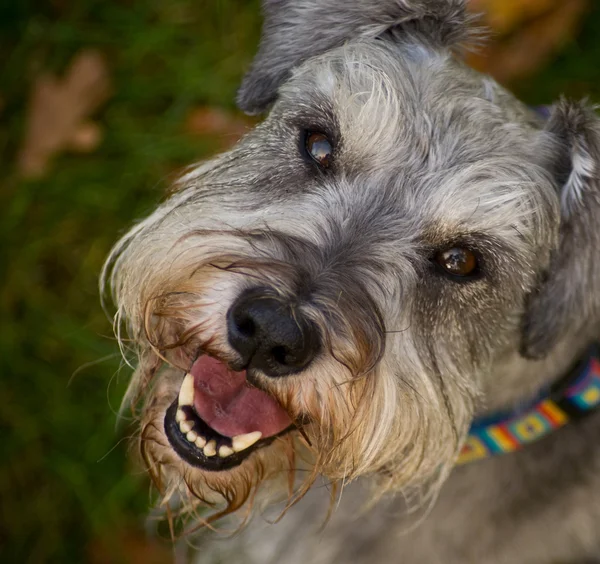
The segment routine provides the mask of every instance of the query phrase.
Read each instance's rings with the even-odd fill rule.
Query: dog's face
[[[566,328],[556,296],[564,293],[560,273],[583,260],[566,251],[582,244],[586,215],[578,212],[596,168],[597,126],[587,109],[560,104],[546,123],[492,82],[457,63],[448,50],[465,25],[453,11],[447,18],[440,5],[462,8],[462,2],[420,2],[412,18],[402,17],[403,27],[385,27],[376,38],[341,33],[344,45],[318,43],[314,57],[305,44],[306,62],[281,60],[276,40],[283,16],[276,9],[262,47],[270,45],[275,60],[265,67],[259,59],[239,98],[244,108],[259,109],[277,95],[268,117],[229,152],[187,173],[166,202],[124,237],[113,252],[111,281],[120,319],[125,320],[140,357],[128,398],[142,399],[141,442],[148,466],[166,495],[179,492],[193,509],[198,500],[236,510],[260,491],[280,492],[283,483],[293,500],[320,474],[335,482],[376,475],[379,492],[439,485],[451,468],[478,404],[484,397],[497,360],[520,353],[545,354]],[[422,7],[431,5],[439,17],[435,26]],[[429,29],[446,29],[446,34],[432,35]]]

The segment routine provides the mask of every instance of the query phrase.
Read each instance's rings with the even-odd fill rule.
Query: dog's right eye
[[[331,165],[333,156],[333,149],[332,144],[325,134],[318,132],[304,131],[304,148],[309,157],[321,167],[323,168],[327,168]]]
[[[460,247],[452,247],[436,254],[435,260],[442,269],[446,273],[453,277],[463,278],[475,276],[478,272],[478,262],[476,254],[472,251],[466,248]]]

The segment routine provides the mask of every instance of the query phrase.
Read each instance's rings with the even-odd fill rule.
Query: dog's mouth
[[[247,378],[246,371],[234,371],[218,359],[205,355],[197,359],[183,381],[177,398],[166,412],[164,423],[166,435],[175,452],[187,463],[205,470],[217,471],[230,469],[238,465],[254,451],[269,444],[278,436],[292,429],[293,423],[285,409],[269,394],[251,385]]]

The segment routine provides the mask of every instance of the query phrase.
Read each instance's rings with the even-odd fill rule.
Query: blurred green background
[[[126,438],[132,429],[115,429],[116,413],[130,371],[122,365],[109,323],[99,305],[97,279],[103,260],[118,235],[159,201],[173,176],[183,166],[216,152],[242,131],[246,123],[234,111],[234,93],[258,43],[260,20],[258,0],[172,0],[136,2],[132,0],[10,0],[0,4],[0,345],[0,562],[168,562],[172,558],[169,543],[146,538],[145,526],[150,488],[143,474],[128,461]],[[104,55],[112,84],[110,98],[89,116],[100,128],[94,143],[76,152],[61,149],[43,173],[32,179],[18,165],[30,113],[29,104],[38,77],[48,71],[60,77],[78,52],[93,47]],[[577,30],[535,72],[509,85],[530,104],[547,104],[562,93],[577,98],[587,95],[600,102],[600,7],[595,2]]]

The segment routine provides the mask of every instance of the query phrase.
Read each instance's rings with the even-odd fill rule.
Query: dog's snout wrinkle
[[[319,350],[319,337],[317,328],[311,323],[304,319],[301,313],[290,305],[280,301],[263,289],[253,289],[242,294],[230,308],[227,317],[228,340],[233,349],[240,355],[242,364],[248,368],[258,369],[268,376],[275,377],[284,376],[298,372],[307,367]]]

